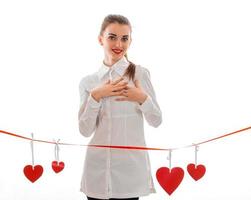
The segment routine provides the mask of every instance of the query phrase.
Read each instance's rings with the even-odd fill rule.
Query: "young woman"
[[[79,130],[82,135],[86,137],[93,136],[89,144],[123,146],[145,146],[143,115],[149,125],[157,127],[162,123],[162,114],[156,99],[155,93],[151,83],[149,71],[144,67],[134,64],[127,59],[126,53],[132,41],[131,34],[132,31],[130,23],[126,17],[119,15],[107,15],[103,21],[98,39],[100,44],[104,50],[104,57],[102,65],[97,72],[82,78],[79,85],[80,96],[79,125]],[[148,152],[143,150],[137,150],[123,149],[88,147],[86,153],[84,168],[81,183],[81,191],[86,194],[88,200],[107,199],[123,199],[138,200],[140,196],[145,196],[156,192],[154,186],[151,174],[151,169]]]

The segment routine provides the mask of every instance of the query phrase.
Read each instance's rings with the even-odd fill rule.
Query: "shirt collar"
[[[100,80],[101,80],[106,73],[108,73],[109,70],[113,70],[117,72],[120,76],[123,76],[125,71],[129,64],[129,62],[126,58],[124,55],[122,58],[115,63],[110,67],[106,66],[103,61],[102,65],[98,71],[98,76]]]

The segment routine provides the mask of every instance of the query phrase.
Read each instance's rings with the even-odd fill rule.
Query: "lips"
[[[124,51],[120,49],[112,49],[113,52],[117,54],[119,54]]]

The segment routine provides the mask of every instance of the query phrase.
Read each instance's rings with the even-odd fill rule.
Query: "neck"
[[[110,67],[118,61],[119,60],[115,60],[107,56],[105,56],[104,61],[103,61],[106,66]]]

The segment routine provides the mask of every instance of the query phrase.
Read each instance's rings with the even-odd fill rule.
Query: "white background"
[[[133,41],[128,53],[129,59],[135,63],[146,67],[150,70],[152,80],[163,115],[163,123],[157,130],[145,124],[147,146],[152,147],[177,147],[201,141],[251,125],[250,65],[251,45],[251,5],[249,1],[236,0],[186,1],[129,1],[99,1],[95,0],[89,1],[13,1],[9,0],[0,2],[0,129],[30,137],[31,132],[35,133],[35,138],[47,140],[59,139],[63,142],[87,144],[90,138],[85,138],[79,134],[77,116],[79,105],[78,83],[82,77],[95,71],[99,68],[103,58],[103,48],[98,44],[97,37],[102,20],[108,14],[112,13],[125,15],[131,21],[133,28]],[[186,172],[186,165],[194,161],[194,148],[181,149],[173,152],[173,166],[181,166],[185,171],[185,177],[179,188],[169,197],[156,181],[155,172],[159,167],[168,166],[167,156],[169,152],[161,151],[149,152],[152,166],[152,173],[157,193],[139,199],[146,200],[160,200],[167,199],[180,200],[187,199],[222,200],[251,199],[250,187],[251,183],[251,130],[216,141],[201,145],[197,161],[207,167],[206,175],[196,183]],[[25,178],[22,171],[24,166],[31,163],[31,153],[29,141],[0,134],[0,200],[42,200],[46,199],[63,200],[82,200],[86,197],[79,190],[86,147],[74,146],[60,146],[60,159],[65,162],[66,168],[60,173],[55,175],[50,166],[54,158],[54,145],[35,142],[35,164],[41,164],[44,168],[44,175],[33,184]]]

